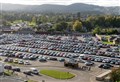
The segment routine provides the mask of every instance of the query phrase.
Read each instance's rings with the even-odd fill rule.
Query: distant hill
[[[71,12],[69,13],[84,12],[90,12],[95,14],[95,13],[110,14],[118,14],[116,15],[120,14],[119,11],[120,13],[120,6],[110,7],[106,7],[94,5],[90,5],[81,3],[77,3],[65,6],[66,5],[56,5],[50,4],[36,5],[26,5],[12,4],[4,4],[3,2],[2,7],[2,9],[5,11],[21,11],[36,12],[52,12],[59,13],[57,12],[62,13],[66,13]]]

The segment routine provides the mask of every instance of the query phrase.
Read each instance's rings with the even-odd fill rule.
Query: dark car
[[[62,58],[58,60],[61,62],[64,62],[66,60]]]
[[[7,58],[3,60],[5,61],[3,62],[8,62],[9,59]]]
[[[86,64],[84,65],[89,66],[93,66],[94,64],[95,63],[91,61],[88,61],[84,63]]]
[[[5,69],[11,70],[12,68],[13,67],[9,65],[5,65],[4,68]]]
[[[36,60],[38,58],[34,57],[29,57],[29,60]]]
[[[29,70],[22,72],[27,75],[31,75],[33,73]]]
[[[107,64],[102,64],[98,67],[101,68],[106,69],[110,69],[111,67],[115,67],[110,64],[106,63]]]
[[[47,62],[47,60],[43,58],[40,58],[39,61],[42,62]]]
[[[51,57],[49,60],[57,61],[57,58],[55,58]]]
[[[20,68],[16,67],[11,69],[14,71],[19,72],[21,71]]]

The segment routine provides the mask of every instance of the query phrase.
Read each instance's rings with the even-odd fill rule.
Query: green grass
[[[113,44],[113,42],[102,41],[102,43],[107,44]]]
[[[23,66],[25,64],[20,64],[12,62],[6,62],[4,63],[16,66]]]
[[[9,76],[13,75],[12,74],[12,72],[10,71],[5,71],[4,73]]]
[[[74,77],[75,77],[75,75],[67,72],[64,72],[56,70],[41,70],[40,73],[54,78],[59,79],[64,79],[62,80],[66,79],[70,79]]]
[[[5,73],[4,74],[8,76],[14,75],[12,73],[12,71],[8,70],[10,71],[7,70],[3,72]]]

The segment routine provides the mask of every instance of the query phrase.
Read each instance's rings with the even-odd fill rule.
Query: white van
[[[37,69],[35,68],[30,68],[30,70],[33,74],[37,74],[38,76],[39,73]]]

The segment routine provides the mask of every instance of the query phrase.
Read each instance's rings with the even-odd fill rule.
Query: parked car
[[[47,60],[43,58],[40,58],[39,61],[42,62],[46,62]]]
[[[58,60],[61,62],[64,62],[66,60],[62,58]]]
[[[23,72],[24,74],[28,75],[32,75],[32,72],[29,70],[27,70]]]
[[[49,60],[57,61],[57,58],[50,57]]]
[[[25,65],[31,65],[29,61],[25,61],[24,64]]]
[[[115,67],[114,66],[108,63],[104,63],[106,64],[102,64],[98,67],[101,68],[106,69],[110,69],[111,67]]]
[[[11,69],[14,71],[19,72],[21,71],[19,67],[15,67]]]
[[[4,68],[10,70],[12,69],[12,66],[10,65],[5,65]]]
[[[32,73],[38,75],[39,73],[37,69],[35,68],[30,68],[31,72]]]
[[[94,62],[90,61],[86,61],[85,64],[86,66],[90,66],[94,65]]]
[[[18,63],[18,59],[16,59],[12,62],[17,63]]]
[[[23,60],[19,60],[18,63],[19,64],[24,64],[24,61]]]

